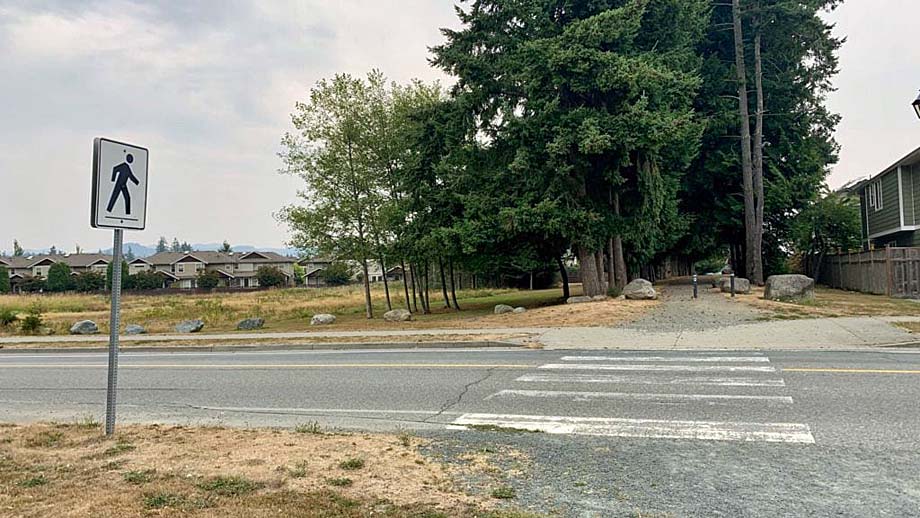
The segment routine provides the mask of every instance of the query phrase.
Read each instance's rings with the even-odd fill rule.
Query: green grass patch
[[[306,477],[307,473],[307,461],[301,461],[292,467],[287,469],[287,474],[293,478],[302,478]]]
[[[353,480],[349,478],[345,477],[338,477],[334,478],[329,478],[325,480],[329,485],[337,487],[345,487],[353,485]]]
[[[187,503],[187,498],[182,495],[169,492],[161,491],[159,492],[149,493],[144,495],[143,500],[143,504],[146,509],[153,509],[176,508],[182,507]]]
[[[295,426],[294,430],[296,433],[307,434],[311,434],[320,435],[324,433],[320,424],[316,421],[311,421],[306,423],[302,423]]]
[[[23,480],[19,482],[19,487],[30,488],[37,487],[47,485],[48,481],[42,474],[37,476],[31,477]]]
[[[349,458],[344,460],[339,463],[339,467],[340,469],[352,471],[362,469],[365,465],[364,459],[358,458]]]
[[[148,483],[152,480],[156,473],[156,470],[151,469],[147,470],[134,470],[123,473],[123,478],[127,483],[138,485]]]
[[[110,447],[103,451],[103,456],[109,457],[118,455],[137,449],[134,445],[128,442],[118,441],[116,444]]]
[[[500,487],[493,488],[490,494],[492,498],[499,499],[512,499],[516,497],[516,491],[513,487],[509,486],[498,486]]]
[[[57,446],[61,443],[64,436],[61,432],[50,430],[44,430],[26,439],[24,443],[26,447],[33,448],[49,448]]]
[[[243,477],[235,476],[218,476],[199,483],[197,487],[202,490],[215,493],[221,496],[238,496],[248,494],[264,487],[264,484],[247,479]]]

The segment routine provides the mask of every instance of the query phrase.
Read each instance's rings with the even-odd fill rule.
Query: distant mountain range
[[[257,247],[250,245],[232,245],[231,247],[234,252],[242,253],[259,250],[257,251],[275,252],[282,255],[289,256],[299,256],[298,250],[293,248],[261,247]],[[147,257],[156,254],[156,245],[145,245],[134,242],[124,243],[124,253],[128,253],[129,248],[136,257]],[[222,243],[197,243],[191,244],[192,250],[207,251],[216,251],[222,247]],[[50,249],[29,249],[24,252],[28,255],[34,255],[47,254]],[[112,254],[112,248],[102,249],[102,253],[108,254]],[[85,253],[97,252],[98,250],[83,249]]]

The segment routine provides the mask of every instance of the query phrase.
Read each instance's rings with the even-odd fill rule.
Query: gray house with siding
[[[860,200],[863,242],[866,248],[890,246],[898,246],[913,247],[920,246],[920,187],[920,147],[879,173],[850,187],[849,191],[858,194]]]

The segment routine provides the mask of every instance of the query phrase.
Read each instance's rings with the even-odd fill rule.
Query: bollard
[[[731,297],[735,297],[735,273],[731,273],[730,278],[730,287]]]
[[[693,274],[692,278],[693,290],[693,298],[696,299],[698,298],[698,279],[697,274]]]

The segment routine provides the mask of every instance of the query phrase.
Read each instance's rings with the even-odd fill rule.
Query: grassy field
[[[151,296],[127,295],[122,302],[122,324],[139,324],[145,326],[149,333],[169,333],[180,320],[200,318],[206,322],[205,333],[228,332],[234,331],[239,320],[250,317],[265,318],[265,331],[277,331],[455,328],[538,327],[565,325],[607,325],[638,316],[655,303],[612,301],[582,305],[576,310],[563,304],[561,289],[532,290],[484,289],[459,291],[458,298],[462,311],[456,312],[445,308],[439,291],[431,294],[432,315],[416,314],[413,322],[391,323],[383,320],[382,315],[386,310],[382,286],[376,286],[372,294],[375,316],[373,320],[365,319],[362,290],[360,285],[321,289],[284,289],[244,293],[186,294]],[[56,334],[66,334],[74,321],[89,319],[97,323],[102,333],[108,333],[109,301],[106,295],[44,294],[40,295],[0,295],[0,311],[7,309],[23,314],[35,306],[41,308],[45,324]],[[524,314],[492,315],[493,307],[498,304],[527,307],[529,311]],[[338,321],[332,326],[309,326],[311,317],[319,313],[333,313]],[[391,290],[394,307],[404,307],[401,285],[393,285]],[[0,334],[18,334],[16,326],[0,327]],[[580,288],[576,286],[574,291],[580,294]]]
[[[489,463],[447,467],[422,456],[417,448],[424,442],[408,434],[388,435],[327,433],[311,422],[290,431],[157,426],[122,426],[115,440],[103,438],[98,422],[87,420],[72,424],[0,425],[0,515],[27,517],[113,517],[158,516],[205,517],[285,517],[290,516],[356,518],[374,515],[386,518],[536,518],[531,514],[498,508],[498,497],[491,494],[504,487],[501,479],[488,473]],[[455,470],[481,470],[489,485],[469,494],[454,485]]]
[[[769,311],[775,314],[770,318],[783,319],[860,316],[920,316],[920,303],[908,300],[821,287],[816,287],[816,300],[800,302],[778,302],[763,299],[763,288],[754,287],[751,296],[740,296],[739,299],[756,307]]]

